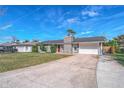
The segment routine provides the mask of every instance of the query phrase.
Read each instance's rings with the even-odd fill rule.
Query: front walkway
[[[109,56],[105,55],[107,56],[102,56],[100,57],[100,61],[97,66],[97,79],[98,87],[101,88],[115,88],[113,87],[118,88],[124,88],[124,66],[121,65],[111,58],[111,56]]]
[[[96,78],[96,66],[98,59],[99,58],[95,55],[76,55],[69,57],[65,58],[55,61],[47,63],[42,64],[40,65],[29,67],[22,69],[11,71],[3,73],[0,73],[0,87],[11,87],[9,88],[16,87],[21,88],[32,87],[36,88],[37,87],[45,87],[47,88],[52,87],[57,88],[55,87],[64,88],[62,87],[71,88],[76,87],[80,88],[85,87],[91,88],[89,87],[97,87]]]

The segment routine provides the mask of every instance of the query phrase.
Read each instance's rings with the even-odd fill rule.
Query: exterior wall
[[[16,46],[16,48],[18,51],[19,52],[32,52],[32,46]]]
[[[66,36],[64,39],[64,53],[72,53],[73,50],[72,43],[74,39],[74,37],[72,36]]]
[[[64,53],[72,53],[72,45],[70,44],[64,44]]]
[[[51,52],[50,45],[46,45],[45,48],[46,48],[46,52]]]
[[[79,53],[84,54],[99,54],[100,49],[99,44],[100,43],[90,43],[86,42],[88,43],[79,43]]]
[[[74,39],[74,37],[72,36],[66,36],[64,39],[64,43],[72,43]]]

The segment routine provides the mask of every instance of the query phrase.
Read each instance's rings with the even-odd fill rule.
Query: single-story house
[[[32,52],[32,47],[35,45],[40,44],[37,42],[27,42],[23,43],[8,43],[0,44],[1,47],[12,48],[17,49],[17,52]]]
[[[0,45],[0,53],[7,52],[16,52],[16,48],[15,50],[14,47],[9,43],[3,43],[1,44]]]
[[[12,45],[16,47],[14,48],[16,48],[18,52],[32,52],[32,47],[36,45],[37,44],[39,43],[31,42],[27,42],[25,43],[16,44]]]
[[[73,37],[75,36],[67,36],[63,39],[65,40],[50,40],[42,42],[47,48],[47,51],[50,51],[50,45],[57,45],[57,47],[56,52],[59,53],[72,53],[87,54],[93,54],[102,55],[103,49],[103,44],[106,39],[104,39],[106,38],[102,36],[94,37],[78,38]]]
[[[101,36],[93,37],[80,38],[76,38],[72,35],[68,36],[67,36],[63,39],[65,40],[53,40],[43,41],[42,44],[44,44],[47,52],[51,52],[51,45],[55,45],[57,46],[56,51],[56,53],[69,53],[73,54],[71,53],[87,54],[93,54],[102,55],[103,53],[103,44],[105,41],[105,37]],[[12,47],[18,50],[16,51],[19,52],[32,52],[32,47],[36,45],[38,45],[41,43],[37,42],[27,42],[23,43],[10,43],[0,44],[0,46],[4,46],[3,47],[5,46],[9,48]],[[38,47],[38,51],[40,52],[41,51],[40,47]]]

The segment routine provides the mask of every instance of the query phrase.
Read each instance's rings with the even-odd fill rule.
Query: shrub
[[[57,46],[55,45],[51,45],[50,50],[51,48],[51,53],[56,53],[56,50]]]
[[[42,51],[46,51],[46,49],[44,45],[42,44],[41,43],[40,48]]]
[[[122,48],[121,50],[120,48],[120,53],[124,53],[124,48]]]
[[[115,52],[118,53],[122,52],[121,51],[119,46],[116,46],[115,48]]]
[[[32,48],[32,52],[38,52],[38,46],[36,45],[35,44]]]

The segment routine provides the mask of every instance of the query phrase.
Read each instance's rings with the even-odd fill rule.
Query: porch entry
[[[60,45],[58,45],[57,50],[57,52],[60,52]]]

